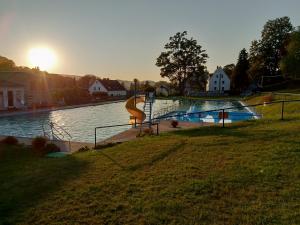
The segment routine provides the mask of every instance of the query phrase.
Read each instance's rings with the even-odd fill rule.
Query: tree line
[[[224,71],[230,76],[232,89],[237,92],[243,92],[252,83],[257,84],[262,81],[262,77],[268,77],[270,82],[275,81],[279,76],[283,79],[291,79],[300,78],[300,28],[295,28],[291,23],[289,17],[282,17],[267,21],[262,30],[260,39],[252,41],[248,52],[244,47],[240,52],[236,64],[229,64],[223,67]],[[204,88],[208,75],[206,64],[208,55],[204,49],[192,38],[187,38],[187,31],[176,33],[174,36],[170,37],[169,41],[164,47],[165,51],[160,54],[156,61],[156,66],[160,67],[160,75],[169,79],[171,83],[175,84],[181,93],[183,94],[184,85],[187,80],[194,77],[197,82]]]

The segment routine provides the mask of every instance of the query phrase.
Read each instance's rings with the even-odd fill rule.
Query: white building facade
[[[14,84],[10,82],[4,82],[0,81],[0,110],[19,109],[21,109],[25,107],[25,100],[24,87],[19,85]]]
[[[88,90],[91,95],[93,95],[99,93],[107,93],[108,96],[126,96],[127,94],[127,92],[125,88],[116,80],[100,80],[96,79],[89,87]]]
[[[230,79],[228,76],[221,67],[218,67],[214,73],[208,78],[208,81],[206,87],[206,91],[209,92],[217,92],[222,93],[230,90]]]

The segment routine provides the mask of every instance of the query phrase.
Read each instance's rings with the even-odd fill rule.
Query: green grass
[[[222,128],[217,126],[175,132],[152,137],[146,137],[98,151],[92,151],[74,154],[64,158],[37,158],[22,146],[12,147],[0,146],[0,223],[5,224],[290,224],[300,224],[300,113],[291,113],[296,106],[290,104],[287,108],[287,119],[282,121],[277,118],[276,108],[262,108],[266,114],[263,120],[244,122]],[[247,100],[251,102],[260,101],[260,97]]]

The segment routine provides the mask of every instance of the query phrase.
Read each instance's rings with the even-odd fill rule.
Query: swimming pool
[[[119,124],[126,124],[129,120],[129,115],[125,108],[125,102],[117,102],[108,104],[61,110],[41,113],[14,116],[0,117],[0,135],[10,135],[22,137],[33,137],[43,135],[43,125],[53,122],[62,127],[70,133],[72,137],[72,141],[87,142],[94,142],[94,127],[101,126]],[[153,109],[153,113],[156,114],[171,106],[175,108],[178,111],[185,111],[189,109],[191,105],[195,105],[201,111],[209,110],[226,107],[233,107],[240,106],[240,103],[236,101],[194,101],[172,100],[161,100],[157,99],[154,104]],[[103,140],[130,128],[130,126],[123,127],[117,127],[99,130],[97,133],[98,141]],[[138,106],[142,108],[142,103]]]
[[[195,122],[218,123],[229,123],[253,119],[257,119],[258,115],[247,107],[241,107],[245,105],[238,101],[226,102],[217,102],[211,106],[211,102],[207,101],[204,101],[203,104],[194,103],[186,104],[182,107],[178,107],[178,110],[174,110],[158,117],[159,118],[167,120],[173,120],[191,122]],[[223,114],[222,108],[225,109]]]

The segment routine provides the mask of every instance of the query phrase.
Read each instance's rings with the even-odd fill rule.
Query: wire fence
[[[241,110],[245,109],[248,111],[249,115],[251,114],[253,118],[261,118],[263,115],[263,113],[255,107],[279,104],[281,105],[280,116],[281,119],[285,119],[284,118],[285,105],[289,103],[295,102],[300,103],[300,99],[296,99],[298,100],[286,100],[274,101],[256,104],[246,105],[237,106],[224,108],[215,109],[203,111],[191,112],[169,113],[165,115],[153,118],[153,121],[158,122],[161,120],[180,118],[182,118],[182,116],[193,118],[193,117],[197,117],[201,119],[206,119],[208,114],[212,115],[212,113],[217,113],[218,117],[221,121],[224,128],[225,120],[228,119],[229,113],[235,113],[231,111],[235,109],[237,110]],[[234,116],[239,117],[245,117],[245,113],[244,115],[239,115],[237,114]]]
[[[136,125],[140,125],[141,128],[144,125],[148,125],[149,127],[156,126],[156,135],[159,135],[159,124],[161,120],[175,120],[179,119],[184,120],[185,118],[189,119],[186,121],[198,122],[202,122],[215,123],[222,124],[222,127],[225,127],[225,124],[237,121],[262,118],[264,113],[264,108],[260,108],[263,107],[272,105],[276,105],[279,107],[270,109],[272,111],[266,112],[268,113],[276,115],[282,120],[285,118],[285,113],[287,110],[286,106],[290,103],[300,103],[300,99],[295,99],[291,100],[283,100],[267,102],[257,104],[243,105],[224,108],[215,109],[203,111],[193,112],[179,112],[177,111],[173,112],[169,112],[165,115],[154,117],[150,122],[131,124],[120,124],[104,126],[96,127],[94,131],[95,135],[94,143],[96,148],[97,142],[97,131],[101,129],[107,129],[116,127],[120,127],[129,126],[133,127]],[[300,104],[294,107],[292,113],[300,115]],[[235,110],[245,110],[243,111],[233,111]],[[278,110],[278,112],[275,111]]]

